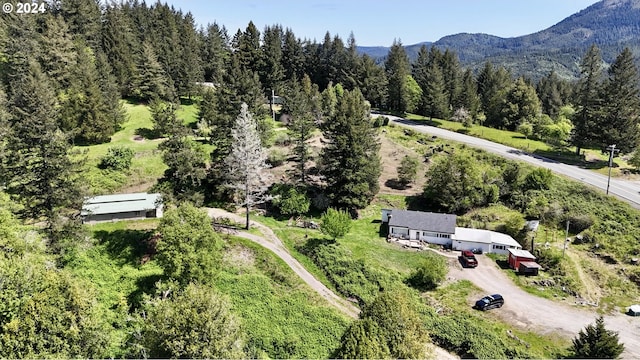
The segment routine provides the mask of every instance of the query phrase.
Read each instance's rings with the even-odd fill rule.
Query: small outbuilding
[[[531,261],[523,261],[519,263],[518,272],[519,273],[523,275],[531,276],[535,276],[538,275],[539,271],[541,268],[541,266],[535,262]]]
[[[163,215],[163,207],[161,194],[157,193],[132,193],[128,194],[121,194],[97,196],[86,199],[83,205],[81,213],[84,223],[89,223],[128,220],[137,220],[149,218],[161,218]]]
[[[520,270],[520,264],[524,262],[535,262],[536,257],[526,250],[520,249],[508,249],[508,263],[511,268],[515,270]]]

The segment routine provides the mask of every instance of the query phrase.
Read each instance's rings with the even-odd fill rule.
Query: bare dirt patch
[[[245,247],[241,246],[234,246],[226,252],[225,261],[230,265],[234,267],[241,268],[247,268],[252,267],[255,263],[255,256],[253,252]]]
[[[422,155],[413,150],[396,143],[387,137],[383,132],[380,137],[380,154],[382,166],[382,172],[379,179],[380,187],[380,193],[387,194],[410,195],[415,195],[421,193],[425,183],[424,173],[426,169],[425,163],[420,162],[418,169],[418,175],[415,183],[404,189],[397,189],[389,186],[397,177],[397,168],[405,154],[422,160]]]

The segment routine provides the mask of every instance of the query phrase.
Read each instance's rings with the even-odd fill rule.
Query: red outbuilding
[[[515,270],[519,270],[521,262],[535,262],[536,257],[526,250],[518,249],[508,249],[508,262],[510,267]]]

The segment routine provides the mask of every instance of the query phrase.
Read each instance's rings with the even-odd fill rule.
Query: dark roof
[[[435,213],[404,210],[393,209],[390,215],[389,226],[404,227],[415,230],[454,234],[456,225],[456,215],[450,214]]]

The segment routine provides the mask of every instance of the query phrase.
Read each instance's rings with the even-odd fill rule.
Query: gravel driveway
[[[480,288],[487,294],[500,293],[505,299],[505,304],[502,308],[491,311],[505,321],[521,328],[544,334],[556,334],[571,339],[575,337],[579,331],[589,324],[594,323],[598,314],[595,307],[573,306],[537,297],[526,292],[515,285],[492,259],[482,255],[476,255],[479,264],[477,268],[462,268],[457,260],[458,251],[446,255],[451,265],[448,277],[456,279],[465,279],[470,281]],[[606,314],[604,318],[607,329],[617,331],[621,340],[625,345],[625,351],[622,355],[623,358],[640,358],[640,318],[632,317],[622,314]],[[471,307],[476,298],[467,299]]]

